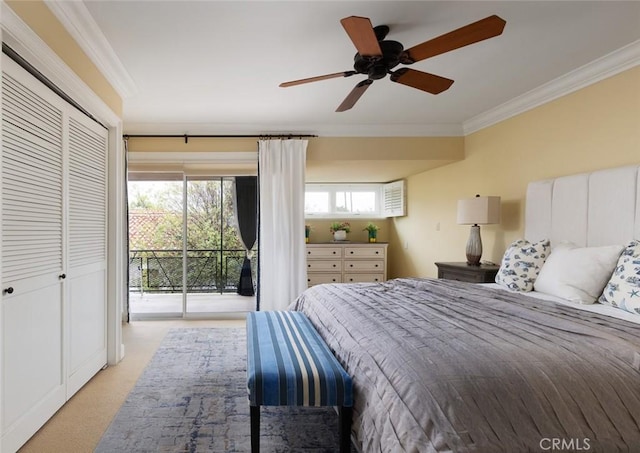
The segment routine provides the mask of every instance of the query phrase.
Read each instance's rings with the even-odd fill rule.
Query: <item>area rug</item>
[[[246,329],[226,328],[187,328],[170,330],[100,441],[95,453],[144,452],[250,452],[250,422],[246,383]],[[338,452],[338,416],[333,408],[262,407],[261,412],[261,452]]]

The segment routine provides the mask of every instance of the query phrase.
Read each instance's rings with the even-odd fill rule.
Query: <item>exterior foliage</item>
[[[176,182],[130,183],[129,189],[130,243],[130,286],[132,290],[178,292],[182,290],[183,225],[183,181]],[[189,180],[187,185],[186,206],[187,285],[189,291],[198,292],[236,290],[245,249],[236,231],[233,201],[233,180],[218,178],[207,180]]]

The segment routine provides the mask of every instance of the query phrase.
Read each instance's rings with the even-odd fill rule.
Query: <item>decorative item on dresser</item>
[[[307,279],[309,287],[317,284],[330,283],[382,282],[387,279],[387,243],[346,243],[342,244],[334,243],[318,243],[316,244],[307,244]]]
[[[333,222],[330,227],[330,231],[333,235],[335,241],[347,241],[347,235],[350,231],[350,222]]]
[[[367,231],[368,235],[368,242],[373,243],[377,242],[377,232],[378,232],[380,228],[376,225],[371,222],[369,222],[363,230],[363,231]]]
[[[487,196],[483,197],[477,195],[473,198],[463,199],[458,201],[457,216],[457,224],[471,224],[470,235],[466,247],[467,264],[471,265],[480,265],[482,250],[482,245],[479,224],[495,224],[500,222],[500,197],[494,196]]]
[[[311,227],[311,225],[307,225],[309,224],[305,225],[305,243],[308,243],[310,239]]]
[[[438,268],[438,278],[452,280],[475,283],[491,283],[495,281],[495,277],[500,267],[500,266],[493,264],[487,264],[471,265],[465,262],[436,262],[435,264]]]

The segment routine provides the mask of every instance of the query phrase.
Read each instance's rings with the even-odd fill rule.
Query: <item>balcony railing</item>
[[[245,251],[241,249],[198,249],[196,250],[187,250],[186,271],[186,286],[187,292],[194,293],[219,292],[235,292],[240,279],[241,270],[245,255]],[[129,291],[136,292],[181,293],[183,285],[183,250],[147,250],[130,250],[129,257]],[[252,269],[255,285],[256,253],[252,259]]]

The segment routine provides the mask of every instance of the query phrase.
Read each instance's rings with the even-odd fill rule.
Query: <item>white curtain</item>
[[[258,289],[260,310],[285,310],[307,286],[304,226],[305,163],[306,159],[307,140],[273,140],[259,140],[259,176],[260,222],[259,251],[260,273]]]

